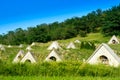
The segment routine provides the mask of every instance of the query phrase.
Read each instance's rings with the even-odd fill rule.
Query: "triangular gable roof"
[[[68,46],[67,45],[67,49],[75,49],[76,48],[73,42],[70,42]]]
[[[24,56],[24,51],[22,50],[21,49],[15,57],[13,61],[13,63],[15,63],[20,62],[20,61]]]
[[[19,48],[22,48],[24,46],[21,44],[20,43]]]
[[[95,64],[99,62],[98,59],[99,57],[103,55],[107,57],[109,61],[109,65],[114,66],[119,66],[120,62],[120,59],[108,45],[104,43],[102,43],[94,52],[88,59],[87,62],[91,64]]]
[[[80,43],[80,41],[78,40],[73,41],[76,43]]]
[[[36,45],[34,41],[31,45],[31,46],[35,46]]]
[[[25,49],[29,51],[32,50],[31,46],[29,46]]]
[[[52,50],[53,48],[56,49],[61,49],[61,48],[58,43],[59,42],[56,41],[52,42],[52,43],[48,48],[48,50]]]
[[[2,51],[5,51],[5,47],[4,46],[0,48]]]
[[[55,61],[62,61],[62,60],[55,49],[54,48],[46,58],[45,61],[53,61],[52,58],[55,58]]]
[[[22,58],[21,62],[23,63],[27,61],[30,61],[31,63],[35,63],[36,61],[31,52],[28,51],[24,57]]]
[[[108,44],[119,44],[119,41],[115,35],[114,34],[110,40],[109,40]],[[115,41],[115,42],[114,43],[114,41]]]
[[[0,50],[5,51],[5,47],[1,44],[0,45]]]
[[[2,43],[1,45],[0,43],[0,48],[3,47]]]
[[[8,44],[8,48],[11,48],[13,46],[9,45]]]

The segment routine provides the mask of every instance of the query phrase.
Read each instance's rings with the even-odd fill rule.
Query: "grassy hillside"
[[[96,65],[92,65],[82,62],[85,58],[86,61],[94,51],[95,49],[82,48],[81,49],[80,44],[76,43],[76,49],[66,49],[66,47],[70,42],[74,42],[76,40],[80,40],[81,42],[86,41],[90,41],[95,43],[96,48],[102,43],[107,43],[110,39],[112,37],[105,37],[103,36],[99,33],[92,33],[85,37],[77,37],[65,40],[58,40],[59,45],[63,48],[58,51],[60,56],[62,57],[63,61],[58,63],[54,62],[48,63],[50,62],[44,62],[45,59],[50,52],[51,51],[47,50],[48,46],[52,43],[52,41],[47,43],[39,43],[35,42],[36,46],[32,46],[32,50],[31,51],[37,61],[37,64],[28,64],[30,63],[22,64],[11,64],[14,58],[19,51],[20,50],[24,50],[25,53],[27,53],[26,47],[29,45],[23,44],[24,47],[23,48],[19,48],[18,45],[12,45],[11,49],[6,46],[8,45],[4,45],[6,50],[4,51],[0,51],[0,73],[0,79],[9,80],[17,79],[18,80],[22,80],[20,79],[27,80],[39,80],[37,79],[46,80],[54,80],[52,79],[59,80],[63,79],[68,80],[108,80],[119,80],[120,78],[119,76],[120,72],[120,67],[117,68],[100,64]],[[120,57],[120,52],[119,47],[120,49],[120,44],[117,44],[113,45],[109,45]]]
[[[96,48],[102,43],[107,43],[111,37],[105,37],[99,33],[91,33],[86,36],[88,37],[79,37],[79,36],[77,37],[65,40],[58,40],[59,45],[63,48],[60,50],[59,51],[61,58],[62,56],[63,61],[82,61],[84,58],[85,60],[95,51],[91,49],[82,49],[80,48],[80,44],[76,43],[78,44],[74,44],[76,45],[76,49],[66,49],[66,47],[70,42],[74,42],[76,40],[80,40],[81,42],[84,41],[90,41],[95,43]],[[35,46],[32,46],[32,50],[31,51],[36,59],[38,63],[39,62],[43,62],[44,61],[46,57],[50,52],[51,51],[47,50],[48,47],[52,42],[53,41],[46,43],[37,43],[37,41]],[[29,45],[24,44],[24,47],[20,49],[18,46],[19,45],[12,45],[11,49],[10,47],[9,49],[5,44],[5,49],[7,50],[3,51],[0,51],[1,58],[3,61],[12,62],[12,61],[16,55],[19,51],[20,50],[24,50],[25,54],[27,52],[26,47]],[[113,48],[118,55],[120,55],[120,49],[119,51],[120,45],[120,44],[116,45],[110,45],[112,49]]]

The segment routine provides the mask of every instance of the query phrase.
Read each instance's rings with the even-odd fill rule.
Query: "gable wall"
[[[109,61],[109,65],[114,66],[118,66],[119,65],[118,61],[114,58],[104,46],[102,46],[95,54],[88,62],[88,63],[93,64],[99,63],[99,57],[103,55],[107,57]]]

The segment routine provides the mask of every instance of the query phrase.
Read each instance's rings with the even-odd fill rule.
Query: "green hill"
[[[12,64],[12,62],[14,58],[19,51],[20,50],[24,50],[26,54],[27,51],[26,48],[29,45],[24,44],[23,43],[24,47],[20,49],[18,46],[19,45],[12,45],[11,49],[10,47],[9,49],[7,45],[4,45],[6,50],[4,51],[0,51],[0,72],[0,77],[3,77],[10,78],[6,76],[15,77],[24,76],[23,79],[26,77],[28,78],[31,77],[31,79],[35,76],[36,79],[36,75],[37,76],[41,78],[41,76],[47,77],[47,76],[51,78],[56,77],[64,77],[66,78],[70,76],[74,78],[75,77],[82,77],[87,78],[86,76],[94,77],[98,77],[102,78],[105,77],[109,79],[111,76],[111,79],[115,77],[117,78],[115,79],[119,78],[120,71],[120,67],[117,68],[100,64],[96,65],[91,65],[83,62],[84,58],[86,61],[94,51],[96,49],[85,47],[81,48],[80,45],[81,47],[82,42],[92,42],[94,43],[96,48],[102,43],[107,43],[110,39],[112,37],[104,37],[102,34],[98,33],[91,33],[87,35],[89,36],[83,37],[77,37],[65,40],[58,40],[59,45],[63,48],[58,51],[60,53],[60,57],[61,55],[63,61],[61,62],[44,62],[45,59],[50,52],[51,51],[47,50],[48,46],[52,43],[52,41],[47,43],[39,43],[35,42],[36,46],[32,46],[32,50],[30,51],[34,54],[33,55],[37,61],[37,64],[31,64],[27,63],[23,64],[22,63]],[[76,49],[66,49],[66,47],[70,42],[74,42],[76,40],[80,40],[81,42],[81,44],[76,43]],[[119,47],[120,49],[120,44],[117,44],[113,45],[109,45],[120,57],[120,52]],[[118,35],[117,37],[119,38]]]
[[[48,24],[42,24],[31,27],[29,27],[25,30],[19,28],[13,31],[10,31],[6,34],[0,34],[0,43],[5,44],[18,45],[22,43],[23,44],[31,44],[33,42],[40,42],[45,43],[50,41],[59,40],[64,40],[69,39],[78,36],[86,37],[85,36],[89,35],[89,33],[101,33],[105,36],[120,35],[120,28],[119,30],[120,24],[120,5],[116,6],[115,6],[107,10],[103,11],[100,9],[91,12],[84,16],[78,17],[77,16],[70,19],[66,19],[65,21],[61,22],[55,22]],[[93,39],[91,35],[91,38],[93,41],[94,37],[93,35]],[[97,35],[98,39],[100,38]],[[103,40],[99,41],[102,42],[102,41]]]
[[[82,44],[78,43],[75,43],[76,49],[66,49],[67,45],[71,42],[75,42],[73,41],[78,40],[82,42],[92,42],[94,43],[96,48],[102,43],[107,43],[111,37],[104,37],[102,34],[98,33],[91,33],[89,34],[85,37],[79,37],[79,36],[77,37],[65,40],[58,40],[59,45],[63,48],[60,50],[59,51],[61,58],[62,56],[63,61],[83,61],[83,59],[87,60],[94,51],[96,49],[81,48],[80,45]],[[34,56],[37,61],[38,62],[42,62],[44,61],[46,57],[50,52],[51,51],[47,50],[48,46],[50,46],[50,45],[52,42],[53,41],[46,43],[39,43],[35,42],[35,44],[37,45],[33,46],[32,47],[31,53],[32,52]],[[18,46],[19,45],[12,45],[12,47],[10,48],[7,47],[7,45],[5,45],[5,49],[7,50],[3,51],[0,51],[1,59],[4,61],[9,62],[11,63],[14,58],[19,51],[20,50],[24,50],[26,54],[26,51],[27,53],[26,47],[29,45],[23,44],[24,47],[20,49]],[[120,49],[120,44],[115,44],[117,45],[110,45],[110,47],[114,49],[115,52],[120,55],[120,52],[119,47]]]

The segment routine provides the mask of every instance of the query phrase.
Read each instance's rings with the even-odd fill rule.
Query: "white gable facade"
[[[0,45],[0,49],[1,51],[5,51],[5,47],[1,44]]]
[[[13,46],[9,45],[8,44],[8,48],[11,48]]]
[[[119,44],[119,41],[115,35],[114,34],[110,40],[109,40],[108,44]]]
[[[32,50],[31,46],[29,46],[25,49],[29,51]]]
[[[76,43],[80,43],[80,41],[78,40],[73,41]]]
[[[60,57],[57,52],[53,49],[50,53],[46,58],[45,61],[58,61],[56,62],[62,61]]]
[[[22,48],[24,46],[21,44],[20,43],[19,48]]]
[[[21,61],[20,60],[24,57],[24,51],[22,50],[21,49],[15,57],[13,61],[13,63],[17,63]]]
[[[58,43],[59,42],[55,41],[48,47],[48,50],[57,49],[61,49],[61,48]]]
[[[36,45],[34,41],[31,45],[31,46],[35,46]]]
[[[67,47],[67,49],[75,49],[76,48],[73,42],[69,43],[69,45]]]
[[[0,48],[2,51],[5,51],[5,47],[4,46]]]
[[[31,63],[35,63],[36,61],[31,52],[28,51],[26,55],[22,58],[21,62],[23,63],[27,61]]]
[[[120,62],[120,59],[108,45],[104,43],[102,43],[95,51],[90,57],[87,61],[88,63],[93,64],[98,64],[99,63],[112,66],[116,67],[119,66]]]
[[[0,44],[0,48],[4,45]]]

